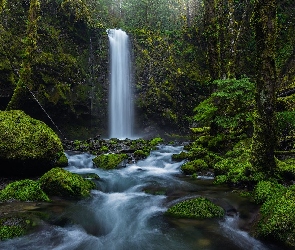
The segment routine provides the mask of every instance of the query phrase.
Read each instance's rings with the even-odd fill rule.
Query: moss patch
[[[32,226],[33,223],[29,218],[17,216],[11,216],[9,217],[5,217],[0,219],[0,240],[4,240],[24,235],[33,225]]]
[[[282,242],[288,246],[294,248],[295,246],[295,213],[294,215],[295,207],[295,186],[293,185],[287,189],[285,189],[285,192],[275,193],[264,196],[266,200],[261,207],[260,212],[260,217],[255,227],[254,236],[261,238],[275,240]],[[269,190],[273,189],[274,187],[273,185]],[[284,189],[280,189],[281,191]]]
[[[59,138],[52,129],[42,122],[34,119],[27,115],[23,111],[15,110],[10,111],[0,111],[0,154],[1,168],[0,170],[2,175],[24,175],[28,176],[32,175],[36,176],[44,173],[54,166],[54,165],[63,153],[63,149],[62,144]]]
[[[181,169],[185,174],[190,175],[195,173],[198,172],[208,169],[208,165],[207,164],[204,160],[200,159],[196,159],[198,160],[195,160],[188,162],[181,166]]]
[[[95,188],[95,183],[89,180],[86,180],[77,174],[70,173],[70,172],[60,168],[53,168],[42,176],[39,181],[40,181],[41,188],[45,191],[48,195],[59,196],[66,198],[77,198],[86,197],[90,195],[90,190]]]
[[[64,167],[68,166],[68,160],[65,154],[63,153],[57,161],[55,165],[57,166],[55,167]]]
[[[209,218],[220,217],[224,216],[224,210],[220,207],[216,205],[206,198],[200,197],[199,198],[187,200],[178,203],[171,207],[166,211],[166,215],[167,215],[180,218],[187,218],[202,219]]]
[[[51,200],[48,197],[42,190],[39,183],[35,181],[26,179],[19,181],[13,182],[7,185],[4,189],[0,191],[0,201],[16,200],[21,201],[47,201]]]
[[[128,158],[127,154],[107,154],[105,155],[100,155],[94,158],[93,161],[96,166],[96,167],[105,169],[107,170],[111,169],[115,169],[122,161]]]

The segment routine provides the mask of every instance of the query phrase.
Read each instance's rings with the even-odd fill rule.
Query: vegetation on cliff
[[[41,0],[21,1],[0,1],[0,110],[18,108],[24,110],[33,117],[50,122],[33,98],[33,94],[71,138],[88,137],[90,131],[106,130],[107,93],[108,86],[107,77],[108,47],[106,27],[122,27],[130,34],[133,49],[135,102],[140,128],[148,127],[155,135],[159,129],[192,133],[192,142],[180,155],[174,155],[174,159],[187,161],[181,169],[187,174],[196,174],[205,170],[215,174],[215,183],[224,183],[254,190],[256,201],[262,204],[256,231],[257,237],[276,238],[294,247],[294,239],[291,235],[295,226],[286,218],[293,208],[294,198],[292,183],[295,179],[294,155],[295,109],[295,99],[294,1],[289,0],[275,1],[225,1],[221,0],[157,1],[152,4],[148,1],[126,0],[121,1],[59,0],[49,1]],[[1,175],[11,170],[15,174],[37,174],[53,167],[63,155],[61,144],[57,136],[42,123],[27,117],[20,111],[0,112],[0,156],[1,166],[15,162],[18,168],[1,168]],[[69,143],[72,149],[91,152],[98,155],[117,150],[136,159],[146,157],[154,145],[140,140],[126,142],[127,147],[122,147],[115,138],[106,143],[102,140],[76,141]],[[103,165],[116,165],[118,160],[108,158],[117,158],[121,161],[124,157],[103,155]],[[272,197],[271,192],[281,195]],[[268,183],[269,178],[274,184]],[[286,187],[281,189],[283,183]]]

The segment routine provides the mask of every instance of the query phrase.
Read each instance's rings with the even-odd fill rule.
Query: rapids
[[[83,250],[119,250],[144,249],[159,250],[200,249],[216,250],[221,249],[233,250],[240,249],[276,249],[250,237],[248,233],[239,229],[239,216],[227,216],[223,219],[207,220],[171,219],[163,215],[167,208],[176,202],[191,197],[201,195],[220,200],[229,207],[234,207],[238,210],[246,207],[250,204],[238,200],[227,187],[216,187],[209,178],[201,178],[194,180],[181,174],[180,167],[183,162],[173,162],[171,158],[172,154],[180,152],[183,147],[163,146],[158,147],[148,158],[120,169],[104,171],[93,167],[92,160],[93,156],[89,154],[77,154],[67,151],[67,156],[69,160],[69,165],[66,169],[77,174],[94,173],[99,175],[100,179],[95,181],[97,185],[97,190],[93,190],[90,198],[67,205],[57,217],[62,223],[51,223],[46,221],[34,232],[26,236],[0,242],[0,249],[14,250],[30,249]]]

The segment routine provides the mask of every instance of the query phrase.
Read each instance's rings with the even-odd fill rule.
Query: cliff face
[[[21,1],[13,0],[7,2],[5,7],[0,14],[0,105],[0,109],[4,110],[12,96],[14,89],[20,81],[20,75],[27,69],[24,65],[27,59],[29,63],[29,74],[25,75],[29,79],[24,87],[28,87],[55,122],[64,132],[67,137],[90,135],[97,132],[98,128],[104,129],[106,125],[107,82],[108,40],[104,27],[93,21],[89,7],[83,1],[40,1],[40,8],[36,17],[36,25],[37,34],[35,38],[34,51],[30,51],[31,39],[29,26],[31,10],[30,1]],[[51,125],[49,120],[29,91],[18,103],[18,108],[22,109],[36,119],[44,120],[47,124]],[[81,127],[88,128],[82,132]]]

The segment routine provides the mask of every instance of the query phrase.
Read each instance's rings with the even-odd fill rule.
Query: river
[[[57,219],[53,224],[45,220],[38,230],[26,236],[5,241],[0,243],[0,249],[20,249],[93,250],[129,250],[133,249],[152,250],[206,249],[210,250],[225,249],[229,250],[250,249],[279,249],[273,246],[267,245],[249,236],[247,232],[240,229],[247,226],[246,222],[251,216],[251,212],[255,210],[255,206],[226,187],[213,185],[211,177],[200,177],[196,179],[182,175],[180,171],[181,162],[173,162],[171,158],[172,154],[181,152],[182,146],[167,146],[163,145],[151,153],[148,158],[120,169],[106,171],[94,168],[92,162],[93,156],[89,154],[80,154],[68,152],[69,165],[66,169],[72,172],[81,174],[92,173],[99,175],[100,179],[95,181],[97,185],[97,190],[93,190],[90,198],[77,202],[70,202],[60,206],[60,210],[57,214]],[[204,220],[176,219],[167,218],[164,214],[168,207],[178,201],[201,195],[205,196],[222,204],[234,212],[222,219]],[[50,206],[58,210],[55,203]]]

